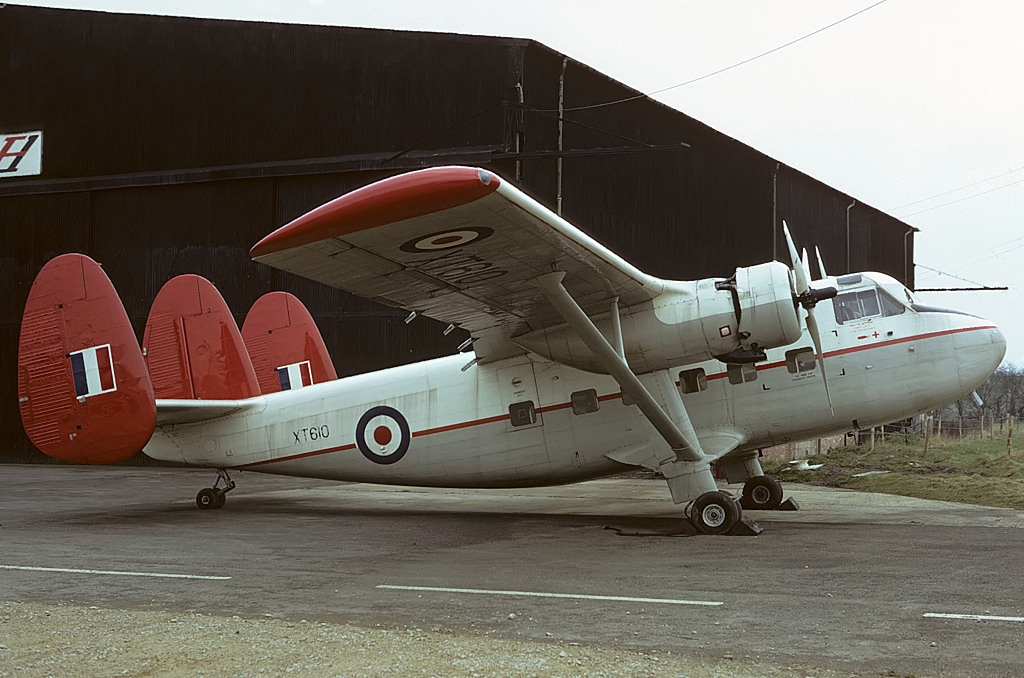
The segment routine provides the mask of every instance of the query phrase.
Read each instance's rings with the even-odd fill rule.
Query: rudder
[[[337,374],[322,336],[309,312],[298,298],[286,292],[271,292],[257,299],[248,313],[242,327],[242,336],[257,376],[263,394],[298,388],[337,379]]]
[[[82,254],[63,254],[49,261],[39,272],[28,295],[19,338],[18,369],[19,410],[26,433],[33,444],[47,455],[66,461],[87,464],[111,464],[131,458],[145,446],[155,430],[156,412],[153,388],[133,329],[114,287],[97,262]]]
[[[206,400],[243,399],[259,395],[259,385],[236,323],[225,301],[210,281],[198,275],[186,274],[171,279],[162,287],[152,305],[144,333],[143,350],[156,397],[164,399],[202,399]]]

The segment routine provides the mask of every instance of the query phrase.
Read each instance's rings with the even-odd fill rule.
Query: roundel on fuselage
[[[360,418],[357,424],[355,435],[356,444],[361,453],[369,460],[379,464],[392,464],[398,462],[408,450],[411,439],[411,434],[407,419],[397,410],[388,406],[376,406],[366,411]]]

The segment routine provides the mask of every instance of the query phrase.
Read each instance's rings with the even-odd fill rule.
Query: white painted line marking
[[[1024,623],[1024,617],[993,616],[989,615],[965,614],[941,613],[926,613],[922,616],[929,618],[957,619],[983,621],[1000,621],[1019,622]]]
[[[704,606],[719,606],[724,604],[723,602],[709,601],[616,596],[539,592],[503,590],[489,590],[437,587],[390,585],[383,584],[375,587],[381,589],[433,592],[474,594],[552,598],[647,603]]]
[[[123,571],[114,571],[81,569],[4,565],[0,565],[0,569],[28,571],[51,572],[102,575],[113,575],[181,579],[214,580],[230,580],[231,576],[214,576],[164,573],[154,573]]]

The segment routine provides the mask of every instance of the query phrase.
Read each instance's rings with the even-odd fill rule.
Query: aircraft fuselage
[[[618,383],[609,376],[582,371],[531,354],[464,368],[474,356],[467,353],[258,397],[237,413],[202,423],[159,426],[144,452],[152,457],[203,466],[352,481],[416,486],[509,487],[573,482],[629,470],[631,464],[656,467],[667,445],[636,406],[625,403]],[[708,458],[748,458],[759,448],[853,430],[905,418],[951,402],[973,391],[1002,360],[1006,343],[996,326],[973,316],[934,309],[914,310],[909,301],[890,313],[861,304],[859,317],[848,308],[857,295],[882,288],[867,278],[841,288],[838,299],[820,303],[818,314],[832,403],[830,408],[808,334],[789,347],[768,351],[768,360],[754,365],[729,365],[714,360],[669,370]]]

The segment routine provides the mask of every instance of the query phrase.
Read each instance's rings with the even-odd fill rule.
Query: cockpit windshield
[[[873,280],[867,279],[877,285],[869,288],[840,292],[833,300],[836,321],[840,324],[863,318],[896,316],[902,314],[907,310],[907,306],[895,296],[889,288],[896,287],[904,291],[909,303],[913,303],[914,299],[909,291],[895,280],[883,287]],[[837,281],[841,288],[845,286],[861,285],[865,280],[862,275],[841,276]]]

